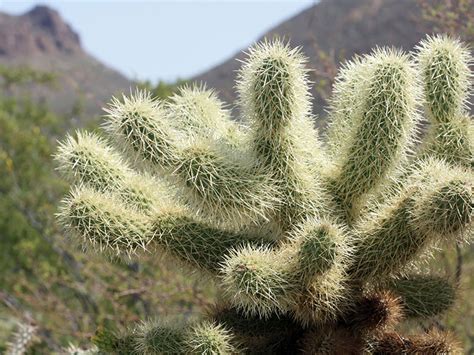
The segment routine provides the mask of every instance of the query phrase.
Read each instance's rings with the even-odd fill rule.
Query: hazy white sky
[[[21,14],[39,3],[54,7],[80,35],[84,47],[97,58],[132,78],[158,80],[156,79],[173,80],[179,77],[186,78],[214,66],[250,44],[268,29],[314,4],[317,0],[289,0],[231,1],[227,0],[203,1],[158,1],[107,1],[31,0],[0,0],[0,11],[16,14]]]

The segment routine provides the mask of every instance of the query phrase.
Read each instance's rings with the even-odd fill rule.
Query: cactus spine
[[[130,329],[128,334],[101,333],[96,339],[97,347],[106,352],[225,354],[244,353],[335,353],[349,351],[376,353],[394,352],[453,351],[458,348],[451,335],[434,332],[409,339],[398,334],[396,327],[403,317],[429,317],[445,311],[454,303],[456,288],[447,281],[414,268],[418,260],[444,241],[466,242],[471,235],[473,210],[472,125],[465,106],[470,87],[469,54],[460,42],[440,35],[423,41],[412,56],[393,49],[379,49],[344,65],[335,83],[326,150],[313,126],[305,60],[300,51],[278,41],[261,43],[251,48],[239,74],[238,88],[245,126],[235,123],[215,93],[202,86],[184,87],[166,102],[159,102],[144,92],[113,100],[107,111],[105,129],[111,137],[110,142],[93,134],[81,132],[63,142],[57,155],[60,170],[75,186],[62,204],[58,220],[90,249],[108,254],[129,256],[140,252],[163,253],[189,267],[211,275],[223,290],[222,301],[200,321],[187,324],[151,322]],[[430,123],[428,138],[421,148],[415,147],[416,125],[424,116]]]
[[[27,353],[30,349],[34,343],[38,341],[37,335],[38,329],[36,326],[26,323],[19,323],[17,328],[11,339],[7,344],[6,355],[23,355]]]

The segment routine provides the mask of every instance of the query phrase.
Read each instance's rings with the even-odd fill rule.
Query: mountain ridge
[[[101,107],[115,94],[129,91],[135,84],[116,70],[110,68],[93,57],[82,48],[80,37],[68,23],[64,21],[58,12],[46,6],[37,6],[21,15],[10,15],[0,12],[0,65],[26,65],[38,70],[53,71],[59,74],[59,89],[31,88],[32,96],[49,103],[56,111],[69,112],[79,98],[87,114],[94,115],[101,112]],[[421,11],[415,0],[322,0],[316,4],[304,10],[266,32],[256,41],[277,36],[290,40],[291,47],[301,46],[303,53],[309,58],[310,79],[317,82],[319,79],[315,73],[325,71],[324,64],[321,59],[321,53],[332,54],[337,65],[354,55],[367,53],[376,46],[394,46],[410,50],[428,33],[433,33],[433,27],[422,20]],[[224,101],[231,104],[235,102],[236,96],[234,85],[236,74],[245,55],[239,51],[232,57],[191,78],[190,81],[205,82],[207,86],[216,90]],[[313,113],[324,117],[328,98],[313,88]],[[325,125],[325,120],[318,120],[318,124]],[[234,114],[238,114],[238,108],[233,107]]]
[[[308,68],[321,71],[323,63],[318,60],[320,52],[329,53],[335,53],[336,65],[357,54],[369,53],[375,46],[392,46],[399,47],[405,50],[410,50],[428,33],[433,32],[433,27],[421,20],[421,10],[414,0],[322,0],[320,2],[304,10],[298,14],[272,28],[260,37],[257,42],[265,38],[280,37],[287,39],[292,47],[301,46],[304,54],[308,59]],[[191,80],[205,83],[218,91],[221,98],[228,103],[234,102],[237,96],[233,85],[237,71],[240,67],[240,61],[246,56],[240,52],[235,56],[196,76]],[[327,100],[313,89],[313,112],[324,117]],[[315,80],[315,76],[311,74],[310,79]],[[234,107],[234,112],[238,114],[238,109]]]
[[[85,115],[93,116],[101,112],[101,109],[111,96],[120,92],[129,90],[133,86],[133,82],[119,72],[105,65],[84,50],[81,44],[80,36],[75,31],[61,16],[57,11],[47,6],[39,5],[20,15],[12,15],[0,12],[0,64],[8,67],[25,66],[42,71],[52,72],[56,74],[57,82],[54,88],[47,88],[43,86],[34,86],[28,87],[28,91],[33,99],[47,102],[56,112],[68,114],[78,104],[82,105]]]
[[[53,53],[64,52],[73,53],[82,52],[82,49],[79,35],[64,21],[56,10],[43,5],[39,5],[34,7],[25,13],[17,16],[0,13],[0,54],[5,56],[14,57],[21,55],[30,55],[40,53]]]

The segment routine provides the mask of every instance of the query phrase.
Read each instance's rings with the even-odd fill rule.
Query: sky
[[[59,11],[62,16],[80,35],[83,47],[100,61],[134,79],[157,81],[161,80],[172,81],[178,78],[187,78],[213,67],[227,59],[240,50],[246,48],[268,30],[282,21],[295,15],[314,4],[317,0],[239,0],[159,1],[118,1],[104,0],[100,1],[40,0],[0,0],[0,11],[18,15],[38,4],[48,5]]]

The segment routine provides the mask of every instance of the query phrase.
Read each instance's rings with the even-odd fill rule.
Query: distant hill
[[[318,59],[318,51],[333,52],[339,61],[350,58],[355,54],[361,54],[369,52],[374,46],[391,45],[409,50],[413,48],[424,35],[432,31],[429,25],[425,24],[421,21],[421,11],[417,6],[415,0],[323,0],[318,3],[277,26],[266,33],[262,37],[271,38],[276,35],[290,40],[291,46],[302,46],[304,54],[309,57],[308,68],[320,68],[321,64]],[[236,59],[242,59],[244,55],[240,53],[232,58],[192,79],[198,81],[203,81],[219,91],[224,100],[230,103],[235,99],[234,79],[240,64]],[[325,99],[314,92],[315,99],[313,103],[315,113],[324,114]]]
[[[38,6],[20,16],[13,16],[0,12],[0,65],[15,66],[25,65],[35,69],[54,72],[58,75],[57,87],[53,89],[31,87],[34,98],[45,100],[58,112],[69,112],[79,99],[87,113],[94,114],[99,113],[101,108],[111,95],[123,91],[128,91],[131,85],[131,81],[118,72],[109,68],[90,55],[82,48],[79,36],[61,17],[55,10],[45,6]]]
[[[38,69],[56,72],[59,76],[57,89],[31,88],[35,97],[46,100],[58,112],[69,112],[79,97],[86,111],[92,114],[99,113],[102,106],[115,93],[129,90],[134,83],[120,73],[107,67],[82,49],[79,36],[61,17],[56,11],[45,6],[37,6],[23,15],[13,16],[0,12],[0,64],[13,65],[26,65]],[[421,20],[421,12],[415,0],[323,0],[270,30],[260,38],[277,36],[289,39],[292,46],[302,46],[304,52],[309,58],[308,68],[321,70],[320,52],[333,53],[337,63],[358,54],[368,53],[374,46],[391,45],[410,50],[428,33],[432,33],[432,27]],[[233,57],[190,80],[201,81],[218,90],[222,98],[229,103],[233,103],[236,96],[234,87],[236,71],[240,66],[238,59],[243,59],[243,54],[239,52]],[[323,115],[327,99],[315,91],[313,105],[315,114]],[[313,74],[313,82],[317,79]]]

